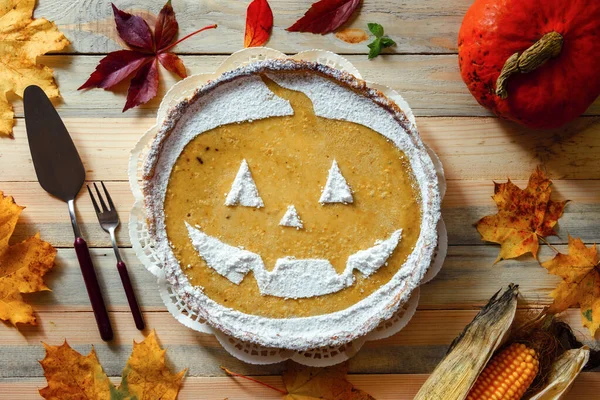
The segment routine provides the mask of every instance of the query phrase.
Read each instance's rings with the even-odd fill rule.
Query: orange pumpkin
[[[466,14],[458,37],[459,64],[462,77],[471,92],[478,102],[498,115],[533,128],[551,128],[561,126],[582,114],[600,94],[600,0],[476,0]]]

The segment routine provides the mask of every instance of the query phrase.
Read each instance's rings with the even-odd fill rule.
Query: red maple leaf
[[[288,31],[297,32],[308,32],[318,34],[327,34],[337,29],[347,21],[360,4],[360,0],[320,0],[313,4],[303,17],[294,23],[291,27],[287,28]]]
[[[273,24],[273,14],[267,0],[253,0],[247,8],[246,25],[244,43],[244,47],[250,47],[261,46],[266,43],[269,38]]]
[[[207,29],[215,29],[217,25],[209,25],[192,33],[175,42],[178,31],[178,24],[170,0],[163,7],[158,16],[153,33],[148,24],[142,17],[130,14],[119,9],[112,3],[116,26],[119,36],[132,50],[119,50],[110,53],[100,61],[95,70],[84,84],[77,90],[92,88],[110,89],[133,74],[127,94],[127,99],[123,112],[138,105],[146,103],[156,96],[159,82],[158,63],[162,64],[164,68],[182,78],[187,76],[185,67],[182,60],[174,53],[170,52],[173,47],[190,37]]]

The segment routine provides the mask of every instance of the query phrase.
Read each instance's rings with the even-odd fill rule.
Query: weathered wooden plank
[[[79,296],[80,303],[75,306],[67,307],[59,303],[39,306],[31,300],[34,296],[28,296],[28,300],[35,308],[38,318],[38,326],[21,325],[18,330],[8,325],[0,327],[3,344],[9,346],[22,346],[42,340],[53,343],[61,341],[66,337],[72,345],[92,344],[101,342],[91,310],[85,294]],[[420,307],[408,326],[399,333],[389,338],[368,343],[367,347],[414,346],[447,346],[475,315],[478,308],[476,303],[472,303],[462,310],[455,310],[450,307],[434,309],[424,309]],[[207,347],[221,347],[213,336],[196,332],[176,322],[158,298],[157,290],[151,285],[145,286],[137,285],[139,298],[157,297],[155,306],[149,307],[143,306],[144,315],[149,329],[156,329],[162,342],[171,345],[182,345],[197,344]],[[109,290],[103,290],[110,300],[111,318],[115,327],[116,336],[113,345],[131,345],[131,341],[142,338],[141,333],[136,330],[128,307],[123,301],[116,303],[111,300],[120,296],[122,287],[115,285]],[[578,309],[571,309],[563,315],[583,339],[588,337],[582,327]],[[500,282],[491,287],[495,282],[483,282],[481,291],[491,288],[488,298],[502,286]],[[425,302],[425,297],[433,291],[427,285],[422,289],[421,304]],[[432,329],[436,325],[443,325],[445,329]],[[531,309],[522,309],[518,312],[529,313]],[[527,298],[526,289],[522,289],[523,297]],[[50,285],[56,292],[57,287]],[[539,303],[535,305],[541,307]]]
[[[553,179],[600,179],[600,163],[597,158],[600,148],[600,118],[583,117],[577,120],[567,129],[556,131],[552,134],[532,131],[495,118],[422,118],[418,120],[422,139],[435,150],[441,158],[448,179],[489,179],[504,180],[507,176],[513,179],[527,179],[538,164],[544,166]],[[142,134],[154,123],[154,119],[146,118],[135,120],[119,118],[66,118],[65,123],[71,134],[85,165],[88,180],[127,180],[127,168],[129,153]],[[31,161],[23,120],[19,119],[15,128],[15,140],[3,139],[0,148],[0,181],[35,181],[36,177]]]
[[[456,39],[463,16],[471,2],[467,0],[461,0],[448,3],[441,0],[405,2],[366,0],[354,18],[344,26],[367,30],[367,22],[377,22],[383,25],[387,34],[399,44],[388,51],[398,53],[456,53]],[[181,36],[207,25],[218,23],[218,30],[205,32],[181,44],[177,50],[183,53],[208,54],[221,54],[234,52],[243,48],[246,9],[249,1],[178,0],[173,3],[179,23]],[[40,2],[34,14],[55,21],[73,44],[63,52],[90,53],[104,53],[121,48],[114,24],[109,0],[87,0],[75,2],[60,0],[52,2]],[[288,32],[284,29],[290,26],[309,8],[310,1],[270,0],[270,4],[273,11],[275,24],[271,40],[266,45],[283,51],[295,53],[306,49],[323,48],[341,53],[368,53],[367,41],[357,44],[349,44],[337,38],[334,34],[320,35]],[[131,0],[121,0],[117,4],[121,9],[143,14],[153,21],[165,1],[153,0],[142,3]]]
[[[178,400],[246,400],[250,399],[273,400],[281,400],[282,394],[258,384],[253,384],[248,381],[239,381],[226,377],[193,377],[188,375],[184,380],[181,390],[178,396]],[[18,399],[25,400],[40,400],[40,396],[38,390],[46,386],[46,380],[42,378],[13,378],[9,379],[0,379],[0,398],[8,400]],[[401,390],[405,387],[409,388],[416,385],[420,386],[424,380],[421,376],[409,376],[406,380],[389,375],[390,377],[380,378]],[[283,384],[280,376],[262,376],[261,380],[275,387],[283,388]],[[362,376],[353,376],[356,382],[368,386],[369,382],[363,382]],[[406,399],[411,398],[418,388],[408,392]],[[117,386],[120,382],[120,377],[110,378]],[[394,400],[402,400],[396,396]]]
[[[59,247],[72,247],[73,238],[65,204],[44,192],[37,182],[0,182],[0,190],[15,197],[18,202],[27,206],[15,232],[15,240],[21,240],[39,231],[45,239]],[[483,216],[497,212],[491,197],[493,190],[492,180],[450,180],[442,211],[447,226],[450,245],[483,245],[479,234],[472,225]],[[569,234],[580,237],[587,243],[600,241],[600,227],[597,223],[597,217],[600,210],[600,180],[556,180],[553,187],[555,191],[554,199],[570,199],[558,226],[559,236],[548,238],[553,244],[566,243]],[[77,207],[82,230],[91,247],[109,247],[110,243],[108,236],[99,226],[87,194],[84,189],[78,198]],[[115,181],[107,184],[123,223],[128,222],[133,199],[127,182]],[[123,246],[130,246],[127,228],[124,224],[117,232],[119,243]],[[526,181],[517,180],[513,181],[521,187],[526,187]]]
[[[547,273],[531,256],[525,256],[515,260],[506,260],[497,264],[493,264],[498,252],[498,246],[451,246],[445,263],[441,271],[433,281],[422,288],[419,308],[423,310],[452,309],[470,309],[484,305],[492,294],[509,283],[516,283],[520,285],[524,307],[537,307],[549,304],[552,300],[548,295],[561,279]],[[28,296],[28,301],[39,311],[89,311],[89,303],[75,254],[73,249],[59,249],[56,268],[45,278],[53,292],[44,292]],[[114,256],[111,249],[92,249],[92,254],[109,309],[115,311],[128,311],[128,307],[117,271]],[[132,249],[122,249],[122,255],[127,265],[138,294],[139,302],[145,311],[163,311],[164,306],[156,287],[156,278],[146,270],[137,259]],[[543,261],[551,258],[555,253],[544,245],[538,257]],[[558,245],[558,250],[567,252],[566,245]]]
[[[78,312],[76,313],[40,313],[40,334],[29,328],[22,329],[23,335],[28,340],[21,340],[19,344],[12,344],[13,340],[3,332],[3,344],[0,348],[0,355],[5,362],[5,368],[0,369],[0,377],[9,377],[41,376],[41,371],[36,366],[37,360],[43,358],[44,350],[39,341],[57,345],[67,339],[71,346],[83,354],[87,354],[93,345],[107,373],[111,375],[119,374],[131,353],[133,340],[139,341],[143,339],[143,335],[135,329],[129,313],[110,313],[114,328],[117,335],[116,340],[108,346],[99,339],[92,312]],[[167,348],[170,361],[178,369],[189,368],[189,376],[221,376],[220,365],[224,365],[241,373],[269,375],[282,373],[283,364],[262,366],[250,365],[241,362],[224,350],[213,336],[195,332],[178,323],[166,312],[144,314],[149,328],[156,329],[162,345]],[[388,344],[376,342],[366,344],[351,361],[350,370],[354,373],[429,373],[443,356],[452,338],[448,338],[445,344],[431,344],[415,345],[404,343],[394,343],[388,340]],[[439,323],[426,316],[430,323],[417,331],[431,331],[431,324]],[[466,319],[458,315],[458,321],[463,322],[473,315],[469,314]],[[450,322],[449,318],[444,318],[442,322]],[[460,331],[463,327],[458,327],[453,332]]]
[[[564,214],[559,221],[556,229],[558,236],[548,237],[547,240],[551,243],[555,244],[562,243],[567,243],[569,234],[577,237],[581,237],[586,243],[594,243],[599,241],[600,232],[597,225],[598,215],[600,209],[597,205],[587,204],[569,203]],[[450,208],[442,210],[444,219],[447,225],[449,241],[451,245],[475,245],[483,243],[480,235],[472,225],[484,216],[497,213],[497,209],[494,205],[488,207],[480,207]]]
[[[131,351],[133,340],[143,340],[143,334],[136,330],[129,312],[110,312],[116,335],[115,340],[109,344],[104,343],[99,337],[92,312],[39,312],[39,327],[22,326],[20,332],[8,326],[2,327],[2,342],[0,355],[6,366],[0,370],[0,378],[8,378],[41,376],[36,360],[43,358],[44,350],[40,342],[57,345],[67,339],[71,346],[86,355],[93,345],[108,375],[119,375]],[[406,328],[390,338],[367,343],[350,361],[350,373],[430,373],[442,358],[451,342],[475,316],[477,310],[419,310]],[[167,312],[145,312],[145,318],[149,329],[156,329],[162,345],[167,348],[170,361],[178,369],[189,368],[189,376],[218,376],[222,374],[218,366],[223,365],[245,374],[273,375],[281,373],[283,365],[255,366],[247,365],[228,354],[213,336],[193,331],[180,324]],[[583,333],[578,310],[569,310],[564,317],[584,340],[589,340]],[[529,311],[518,311],[521,316]]]
[[[223,377],[187,377],[179,395],[178,400],[196,400],[200,398],[204,400],[246,400],[250,398],[265,400],[281,400],[281,394],[270,389],[246,381]],[[388,374],[384,375],[350,375],[348,379],[357,387],[365,391],[379,400],[412,400],[427,377],[427,375],[419,374],[406,375],[400,374]],[[28,378],[26,379],[8,379],[0,380],[0,392],[8,399],[18,398],[25,400],[35,400],[39,399],[38,389],[46,386],[46,380],[39,378]],[[593,373],[587,372],[580,375],[574,383],[573,387],[564,400],[595,400],[600,389],[600,373]],[[256,377],[266,383],[279,388],[283,388],[281,378],[274,376]],[[118,384],[120,378],[113,378],[113,383]]]
[[[458,63],[455,55],[395,55],[369,60],[363,54],[346,56],[360,71],[364,79],[389,86],[401,93],[409,103],[417,116],[488,116],[492,115],[475,101],[462,81],[458,69]],[[124,107],[127,85],[120,85],[117,92],[98,90],[78,91],[77,88],[83,84],[94,69],[101,57],[97,56],[78,56],[54,55],[39,58],[41,62],[53,68],[63,97],[59,109],[62,116],[73,117],[146,117],[153,118],[163,95],[176,81],[173,75],[163,70],[161,74],[161,83],[158,96],[147,104],[124,113],[120,110]],[[182,56],[189,74],[212,73],[224,60],[226,56]],[[586,115],[600,115],[600,99],[587,110]],[[16,100],[14,104],[17,117],[23,115],[22,102]]]

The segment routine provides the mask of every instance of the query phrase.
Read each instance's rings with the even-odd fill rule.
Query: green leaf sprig
[[[390,38],[384,35],[384,30],[383,26],[377,23],[368,23],[368,27],[372,34],[375,35],[375,40],[367,45],[370,49],[368,57],[370,59],[377,57],[381,53],[383,49],[396,45],[396,42]]]

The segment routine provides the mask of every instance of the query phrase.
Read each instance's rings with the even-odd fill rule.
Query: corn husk
[[[414,399],[421,400],[441,399],[448,400],[464,400],[468,394],[470,389],[494,353],[504,342],[508,336],[517,308],[518,286],[511,284],[503,293],[497,292],[464,330],[459,337],[455,339],[446,355],[421,388]]]
[[[547,382],[546,386],[530,398],[530,400],[554,400],[561,399],[567,392],[573,382],[589,360],[590,352],[589,347],[585,346],[581,348],[569,350],[556,359],[552,366]]]

